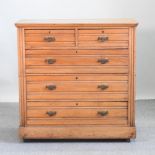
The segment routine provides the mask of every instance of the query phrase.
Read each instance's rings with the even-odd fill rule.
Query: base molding
[[[116,127],[90,126],[81,126],[83,127],[77,126],[58,126],[56,127],[20,127],[19,130],[20,137],[23,139],[126,139],[135,138],[136,136],[136,128],[134,127]]]

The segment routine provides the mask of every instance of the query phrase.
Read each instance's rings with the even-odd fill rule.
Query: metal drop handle
[[[45,36],[44,39],[45,42],[54,42],[56,40],[54,36]]]
[[[109,59],[107,58],[100,58],[102,59],[98,59],[97,63],[98,62],[102,64],[105,64],[109,62]]]
[[[46,88],[49,90],[55,90],[56,89],[56,85],[46,85]]]
[[[108,115],[108,111],[98,111],[98,114],[102,116],[104,116]]]
[[[49,116],[53,116],[56,115],[56,111],[48,111],[45,113]]]
[[[99,36],[97,40],[101,42],[109,41],[107,40],[109,39],[108,36]]]
[[[109,86],[106,84],[100,84],[102,85],[98,85],[98,88],[102,90],[104,90],[108,88]]]
[[[56,61],[56,59],[54,59],[48,58],[50,59],[45,59],[45,62],[49,64],[54,64]]]

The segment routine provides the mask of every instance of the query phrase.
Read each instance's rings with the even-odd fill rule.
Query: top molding
[[[57,19],[41,20],[27,20],[29,19],[23,20],[19,20],[19,21],[15,23],[16,27],[32,27],[49,26],[115,26],[134,26],[134,27],[138,25],[137,21],[133,19],[122,18],[120,19]]]

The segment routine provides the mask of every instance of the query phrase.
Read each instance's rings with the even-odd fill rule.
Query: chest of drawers
[[[19,82],[20,104],[20,125],[19,129],[21,138],[26,139],[126,139],[135,138],[136,131],[135,126],[134,98],[135,94],[135,29],[137,24],[134,20],[124,19],[119,20],[63,20],[35,21],[19,21],[16,25],[18,29],[18,46],[19,68]]]

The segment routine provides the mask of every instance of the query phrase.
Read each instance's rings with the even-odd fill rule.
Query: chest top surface
[[[64,26],[68,25],[73,26],[85,26],[89,25],[96,26],[109,26],[113,25],[118,26],[137,26],[137,21],[133,19],[122,18],[120,19],[48,19],[36,20],[38,19],[30,20],[20,20],[14,24],[18,27],[35,26]]]

